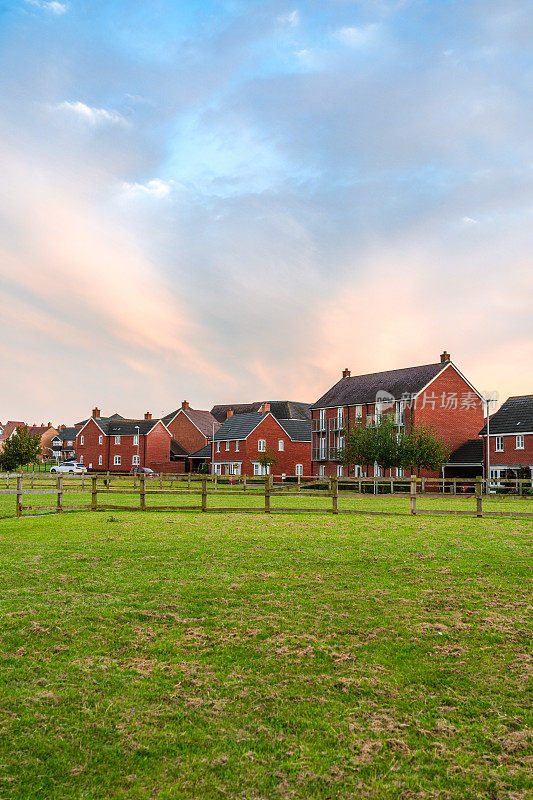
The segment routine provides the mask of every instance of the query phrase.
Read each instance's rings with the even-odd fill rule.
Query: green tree
[[[275,451],[268,449],[263,452],[259,452],[257,459],[258,462],[265,470],[268,474],[270,468],[273,464],[277,462],[277,457]]]
[[[12,471],[23,465],[34,462],[41,452],[39,436],[30,434],[27,426],[21,426],[16,431],[4,444],[2,453],[0,455],[0,462],[1,468],[8,471]]]
[[[438,470],[448,461],[451,451],[451,446],[431,425],[421,424],[413,427],[402,435],[400,447],[401,457],[399,466],[410,468],[412,474],[420,475],[421,469]]]

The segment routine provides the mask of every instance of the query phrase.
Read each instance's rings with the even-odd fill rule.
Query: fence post
[[[202,512],[206,512],[207,510],[207,478],[203,477],[205,478],[202,478],[202,489],[201,508]]]
[[[92,481],[91,504],[91,511],[97,511],[97,476],[92,476]]]
[[[6,488],[9,489],[10,474],[8,471],[6,478]]]
[[[297,479],[298,486],[298,490],[297,488],[298,493],[301,493],[301,477],[302,476],[298,475],[298,481]]]
[[[417,483],[415,475],[411,475],[410,498],[410,511],[411,515],[416,515],[416,503]]]
[[[34,487],[34,474],[32,471],[31,478],[31,489],[35,488]]]
[[[145,477],[144,473],[140,475],[140,486],[139,490],[140,498],[140,507],[141,511],[146,511],[146,504],[145,481]]]
[[[483,517],[482,508],[482,477],[478,476],[476,479],[476,517]]]
[[[338,478],[334,477],[332,480],[332,511],[334,514],[338,513]]]
[[[457,491],[457,478],[454,478],[453,481],[453,494],[456,495]]]
[[[22,515],[22,478],[20,475],[17,479],[17,483],[16,506],[16,516],[19,517]]]
[[[63,480],[61,476],[58,476],[57,481],[57,513],[61,513],[63,510],[63,491],[62,482]]]
[[[81,480],[81,488],[83,492],[84,490],[84,483],[85,473],[82,473]]]
[[[246,492],[247,488],[247,477],[248,476],[244,475],[243,486],[243,492]]]
[[[188,476],[187,483],[188,490],[190,491],[191,483],[191,477],[189,472]]]
[[[270,475],[265,476],[265,513],[270,513]]]

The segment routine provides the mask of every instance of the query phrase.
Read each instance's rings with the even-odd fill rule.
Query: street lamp
[[[137,466],[140,466],[139,448],[140,434],[140,427],[136,424],[135,428],[137,432]]]
[[[486,457],[484,460],[485,468],[486,490],[488,496],[490,489],[490,403],[492,402],[496,403],[498,399],[497,392],[492,392],[490,393],[484,393],[483,399],[486,405]]]

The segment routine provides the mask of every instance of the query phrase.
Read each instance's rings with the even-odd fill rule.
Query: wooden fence
[[[293,482],[276,482],[272,475],[261,479],[244,476],[231,478],[166,475],[149,481],[144,476],[136,477],[101,474],[62,477],[19,474],[0,476],[6,480],[6,489],[0,489],[0,495],[13,495],[15,499],[15,516],[21,517],[25,511],[41,512],[86,511],[161,511],[213,513],[319,513],[400,516],[428,514],[448,515],[533,517],[533,512],[517,511],[492,511],[487,506],[486,483],[480,477],[473,481],[461,481],[474,491],[469,496],[455,491],[446,492],[446,486],[441,479],[399,478],[300,478]],[[402,511],[390,509],[339,508],[339,498],[365,497],[378,504],[389,499],[409,499],[408,510]],[[417,499],[428,496],[454,499],[453,506],[460,497],[472,501],[471,508],[428,509],[417,506]],[[237,506],[211,505],[209,499],[234,496],[264,498],[260,506]],[[276,506],[274,500],[281,497],[307,497],[322,498],[324,507]],[[157,496],[181,497],[188,496],[198,498],[198,504],[155,505],[150,503],[150,499]],[[53,505],[43,506],[23,505],[24,496],[47,495],[56,496]],[[64,506],[64,493],[90,494],[90,503]],[[134,506],[106,502],[111,495],[139,497]],[[533,486],[531,480],[522,479],[516,493],[523,494],[525,488]]]

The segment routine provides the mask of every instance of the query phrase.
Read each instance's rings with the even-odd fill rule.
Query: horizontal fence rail
[[[484,501],[495,499],[491,490],[496,483],[527,500],[533,489],[533,481],[529,479],[455,479],[419,478],[413,475],[408,478],[372,478],[302,477],[282,480],[282,476],[224,476],[166,475],[148,479],[144,476],[131,476],[108,473],[59,476],[39,474],[20,473],[0,475],[0,487],[5,479],[5,488],[0,489],[0,495],[13,495],[15,500],[15,517],[21,517],[25,511],[44,512],[121,510],[126,511],[164,511],[214,513],[316,513],[410,516],[421,515],[450,515],[533,517],[533,511],[492,511]],[[382,508],[339,508],[339,498],[365,497],[379,504],[388,499],[402,499],[409,501],[405,511]],[[420,497],[440,497],[472,500],[471,508],[430,509],[421,507],[416,503]],[[275,499],[280,497],[319,498],[325,501],[323,507],[316,508],[276,506]],[[214,498],[233,497],[264,498],[260,506],[235,506],[213,505]],[[187,505],[154,505],[150,499],[157,496],[190,497],[197,501]],[[44,506],[23,505],[23,500],[37,495],[55,495],[55,504]],[[87,504],[64,506],[64,495],[70,493],[87,495]],[[112,502],[112,495],[132,498],[132,506]]]

